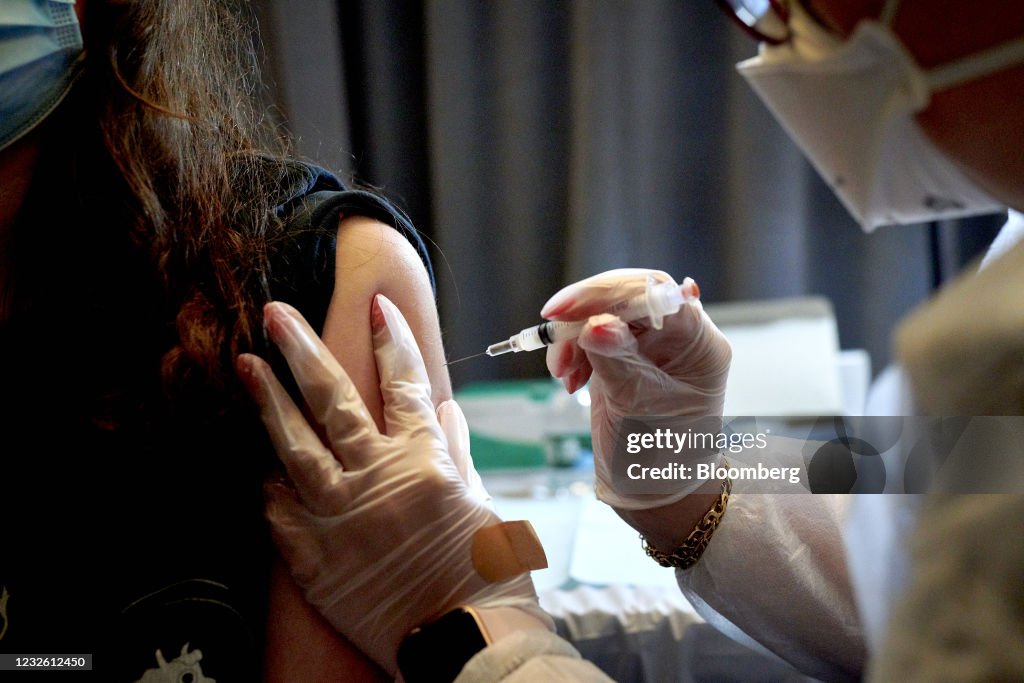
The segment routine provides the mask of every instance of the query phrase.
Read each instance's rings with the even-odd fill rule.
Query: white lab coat
[[[939,564],[949,547],[932,548],[938,559],[909,557],[925,496],[882,494],[851,496],[735,496],[720,527],[700,563],[691,570],[676,572],[680,587],[704,618],[739,641],[763,646],[808,674],[828,681],[862,676],[867,660],[883,653],[890,660],[892,611],[908,589],[914,564]],[[998,405],[985,406],[999,380],[1012,384],[1018,378],[993,372],[1001,358],[1024,374],[1024,283],[1008,281],[1008,272],[1024,280],[1024,216],[1013,212],[984,259],[982,275],[964,278],[902,323],[898,348],[908,369],[894,366],[883,372],[873,386],[865,413],[871,415],[941,415],[1020,414],[1011,396],[1024,397],[1013,385]],[[900,681],[915,676],[924,681],[926,646],[918,641],[918,651],[900,671]],[[963,324],[966,306],[959,298],[975,302],[971,309],[980,316],[996,315],[995,323]],[[944,517],[970,515],[962,501],[929,514]],[[997,299],[1010,297],[1008,310],[1020,309],[1021,315],[1007,315],[999,310]],[[966,349],[993,361],[991,368],[967,355]],[[977,668],[963,680],[984,680],[988,677]],[[956,385],[972,387],[971,396],[957,397]],[[947,349],[950,339],[964,339],[964,348]],[[910,387],[927,387],[920,396],[912,397]],[[842,567],[826,551],[842,554]],[[828,534],[842,540],[841,547],[829,541]],[[951,678],[956,676],[948,667],[941,675]],[[934,595],[927,599],[942,601],[946,596]],[[977,291],[961,294],[966,285]],[[952,375],[955,367],[965,378]],[[957,358],[942,358],[952,352]]]
[[[1024,496],[960,498],[950,506],[931,505],[927,513],[934,522],[916,533],[925,503],[922,496],[886,494],[856,496],[735,494],[710,546],[694,569],[676,571],[680,589],[707,621],[742,643],[786,660],[805,673],[824,680],[855,680],[864,675],[869,653],[879,659],[871,674],[881,680],[932,680],[935,675],[964,681],[1024,675],[1023,625],[1003,613],[990,620],[1004,630],[973,640],[956,629],[971,625],[965,601],[941,602],[962,583],[977,554],[973,550],[979,531],[972,524],[989,523],[994,536],[982,543],[994,543],[1002,537],[1015,543],[983,572],[973,572],[976,591],[997,590],[1006,582],[1023,592],[1020,570],[1024,563]],[[478,654],[457,681],[463,683],[504,680],[515,683],[531,680],[542,670],[544,680],[608,680],[598,669],[572,656],[572,648],[552,634],[534,634],[529,638],[504,641]],[[902,339],[910,370],[891,368],[881,374],[872,389],[866,415],[915,415],[908,386],[929,385],[929,369],[943,349],[923,348],[920,341],[949,336],[959,310],[945,311],[942,295],[923,315],[915,314],[903,327],[918,325]],[[981,353],[1008,355],[1024,377],[1024,301],[1020,320],[1004,318],[988,327]],[[1021,262],[1003,271],[1024,273],[1024,243],[1024,217],[1014,211],[984,260],[985,269],[1003,258]],[[915,400],[929,414],[963,414],[963,402],[943,402],[944,397],[958,398],[947,386],[957,381],[947,373],[936,380],[947,387],[938,398],[930,394]],[[942,651],[951,636],[974,643],[974,651],[952,659]],[[984,619],[998,610],[999,601],[974,599]],[[1024,287],[999,287],[998,277],[988,277],[997,294],[1019,296]],[[930,631],[916,622],[921,613],[937,614]],[[1002,612],[1011,612],[1022,603],[1018,594]],[[893,608],[902,602],[898,620],[893,624]],[[959,539],[960,555],[947,551]],[[1019,414],[1011,408],[987,414]]]

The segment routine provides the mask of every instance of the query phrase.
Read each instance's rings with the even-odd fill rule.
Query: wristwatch
[[[478,614],[472,607],[464,606],[450,611],[434,621],[414,629],[403,640],[397,652],[398,667],[406,683],[451,683],[459,674],[467,662],[477,653],[489,645],[491,640]]]

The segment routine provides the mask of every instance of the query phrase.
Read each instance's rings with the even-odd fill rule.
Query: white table
[[[787,665],[735,642],[704,622],[678,590],[673,570],[660,567],[643,554],[638,536],[607,507],[594,498],[592,462],[587,457],[576,467],[481,471],[481,477],[494,498],[496,510],[505,519],[530,519],[548,554],[549,569],[533,572],[542,607],[555,619],[560,634],[617,681],[809,681]]]

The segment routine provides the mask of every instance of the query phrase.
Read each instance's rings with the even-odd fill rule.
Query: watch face
[[[488,644],[481,625],[472,611],[460,607],[447,613],[437,620],[412,631],[403,641],[397,654],[398,666],[405,680],[409,683],[453,681],[468,661]]]

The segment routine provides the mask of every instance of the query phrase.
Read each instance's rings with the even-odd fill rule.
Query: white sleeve
[[[748,646],[753,641],[806,674],[828,680],[859,679],[866,656],[857,610],[848,578],[842,532],[849,497],[836,495],[734,493],[721,523],[699,562],[689,570],[676,570],[680,588],[704,619]]]
[[[985,268],[1024,240],[1024,215],[1010,208],[1008,212],[1008,219],[985,254],[980,267]]]
[[[591,663],[581,658],[579,654],[569,643],[553,633],[539,629],[518,631],[477,653],[465,666],[456,679],[456,683],[530,683],[541,681],[552,683],[611,683],[612,679]]]

